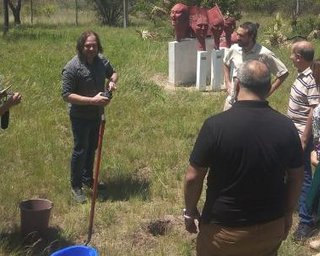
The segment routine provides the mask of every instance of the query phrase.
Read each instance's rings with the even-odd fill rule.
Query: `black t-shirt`
[[[284,215],[285,199],[285,173],[288,168],[296,168],[303,165],[303,154],[298,133],[294,125],[290,119],[271,108],[266,101],[237,101],[230,110],[226,111],[207,119],[202,127],[190,157],[190,165],[210,168],[207,180],[207,192],[205,205],[201,217],[204,222],[210,222],[229,227],[243,226],[266,222],[276,219]]]

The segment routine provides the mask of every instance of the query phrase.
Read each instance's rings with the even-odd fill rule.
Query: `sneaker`
[[[88,180],[82,181],[83,187],[86,189],[92,190],[94,182],[94,179],[90,179]]]
[[[317,229],[318,228],[314,225],[311,226],[307,224],[299,223],[299,224],[296,230],[293,234],[293,240],[296,242],[303,241],[311,237],[316,234]]]
[[[87,199],[86,198],[86,197],[83,192],[81,188],[72,188],[72,190],[71,191],[74,198],[78,203],[85,203]]]

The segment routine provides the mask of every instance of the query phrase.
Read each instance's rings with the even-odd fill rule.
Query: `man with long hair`
[[[62,96],[69,106],[69,112],[74,140],[74,146],[71,159],[71,180],[72,194],[77,202],[83,203],[87,200],[82,190],[83,184],[92,189],[93,183],[93,168],[95,155],[95,151],[97,147],[101,116],[104,112],[104,107],[110,102],[111,98],[106,97],[103,93],[107,91],[112,91],[116,89],[116,83],[118,79],[118,75],[107,58],[102,55],[103,49],[98,34],[93,31],[86,31],[81,34],[76,44],[77,54],[66,65],[62,71]]]

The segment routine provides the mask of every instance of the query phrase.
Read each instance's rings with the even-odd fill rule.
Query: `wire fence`
[[[95,22],[97,22],[97,16],[93,9],[93,1],[83,0],[22,0],[20,15],[21,15],[21,24],[29,24],[33,25],[40,24],[85,24]],[[10,23],[14,22],[14,18],[12,14],[11,10],[9,10],[9,21]],[[3,6],[1,3],[0,9],[1,17],[3,17]],[[0,22],[1,24],[3,19],[2,18]]]

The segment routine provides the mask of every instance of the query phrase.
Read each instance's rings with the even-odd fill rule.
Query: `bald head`
[[[301,56],[305,61],[309,62],[313,61],[314,55],[314,49],[313,44],[307,41],[297,41],[299,42],[295,42],[292,46],[292,50],[293,52],[294,53]]]
[[[237,77],[240,83],[240,88],[244,88],[248,90],[252,93],[258,96],[263,99],[266,98],[270,90],[271,86],[271,75],[269,70],[267,66],[263,63],[259,61],[255,60],[251,60],[246,62],[245,62],[241,65],[237,74]]]

